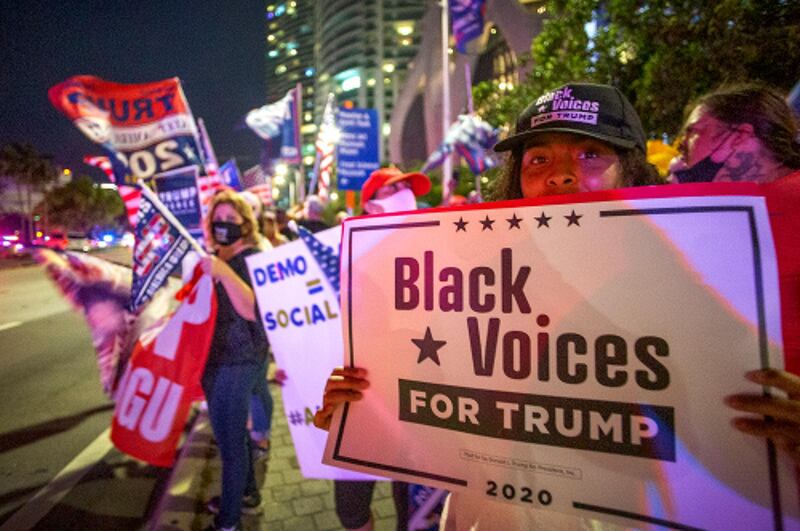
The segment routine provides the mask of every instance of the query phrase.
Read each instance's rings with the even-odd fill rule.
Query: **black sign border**
[[[761,266],[761,244],[759,240],[753,206],[731,205],[604,210],[599,212],[599,218],[710,213],[741,213],[747,216],[751,242],[753,270],[755,285],[758,326],[760,360],[762,369],[769,368],[768,339],[766,329],[763,277]],[[396,472],[425,479],[430,479],[461,486],[468,486],[468,481],[461,478],[455,478],[418,470],[367,461],[342,455],[341,444],[350,404],[345,402],[343,414],[332,456],[334,460],[392,472]],[[774,527],[776,531],[783,531],[783,521],[776,451],[774,444],[768,440],[766,444]],[[573,500],[572,507],[594,513],[616,515],[643,522],[656,523],[675,529],[697,529],[685,524],[658,519],[648,515],[642,515],[617,509],[597,506],[579,501]],[[440,221],[399,223],[350,228],[348,236],[348,263],[352,263],[354,234],[357,232],[422,228],[440,226]],[[348,326],[350,367],[355,365],[354,359],[352,317],[352,268],[348,268]]]

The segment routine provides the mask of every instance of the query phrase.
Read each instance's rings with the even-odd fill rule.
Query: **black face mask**
[[[722,145],[731,136],[727,133],[710,153],[691,167],[673,172],[679,183],[695,183],[712,182],[729,157],[721,162],[714,162],[711,157]]]
[[[242,226],[234,223],[226,222],[213,222],[211,226],[212,230],[212,237],[216,243],[225,246],[233,244],[242,237]]]
[[[679,183],[692,183],[711,182],[724,165],[724,162],[714,162],[710,154],[691,167],[686,169],[676,170],[673,172]]]

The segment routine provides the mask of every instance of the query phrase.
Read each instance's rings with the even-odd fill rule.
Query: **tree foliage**
[[[35,194],[44,191],[58,179],[60,173],[53,163],[50,157],[40,154],[31,144],[11,143],[4,146],[0,151],[0,193],[15,188],[17,208],[25,221],[22,232],[24,238],[29,242],[32,237],[32,230],[33,224],[31,218],[33,211]]]
[[[711,2],[684,0],[549,0],[546,6],[548,17],[541,32],[532,42],[530,72],[526,79],[511,91],[503,93],[491,82],[483,82],[473,90],[476,104],[485,119],[496,125],[513,124],[514,118],[535,96],[568,81],[590,81],[615,85],[627,95],[641,116],[646,132],[653,138],[678,133],[685,106],[698,96],[725,82],[760,81],[786,91],[797,82],[800,69],[800,2],[789,0],[722,0]]]
[[[102,227],[109,227],[119,224],[121,216],[124,212],[124,206],[117,191],[100,188],[90,177],[83,176],[75,178],[67,184],[48,193],[46,197],[47,205],[50,211],[50,224],[61,226],[71,232],[89,233],[92,229]]]

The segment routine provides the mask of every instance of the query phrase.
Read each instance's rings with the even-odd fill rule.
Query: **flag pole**
[[[309,194],[314,194],[318,183],[319,171],[321,164],[321,155],[319,150],[316,145],[316,139],[315,141],[315,160],[312,173],[310,186],[309,187]],[[320,130],[324,122],[326,112],[329,106],[333,106],[335,99],[335,95],[331,92],[328,96],[325,107],[323,110],[323,114],[320,125],[317,131],[317,138],[319,140]]]
[[[214,173],[218,172],[219,166],[217,159],[206,128],[202,118],[198,118],[197,120],[200,136],[202,154],[204,154],[203,161],[205,167],[206,173]]]
[[[302,83],[298,82],[295,89],[296,93],[295,103],[296,107],[295,137],[299,160],[297,182],[297,187],[298,203],[302,203],[305,198],[305,171],[303,162],[302,145],[302,138],[300,134],[301,125],[303,120],[302,115]]]
[[[467,96],[468,110],[470,115],[474,114],[473,100],[471,82],[472,84],[471,73],[471,67],[468,60],[464,65],[465,69],[465,79]]]
[[[440,4],[442,9],[441,16],[442,50],[442,138],[444,142],[446,135],[450,125],[450,90],[449,67],[449,25],[448,0],[441,0]],[[442,172],[442,204],[445,205],[449,204],[450,194],[450,185],[452,178],[452,158],[448,155],[444,160]]]
[[[471,76],[471,68],[468,61],[465,65],[465,78],[467,94],[468,111],[470,115],[474,115],[474,108],[471,83],[472,83]],[[480,178],[480,174],[476,174],[474,177],[474,182],[475,190],[479,198],[482,197],[482,194]]]
[[[208,254],[197,241],[192,237],[181,223],[174,216],[160,200],[155,193],[145,183],[140,183],[139,186],[143,196],[147,198],[154,206],[179,232],[190,244],[197,253],[204,257]]]

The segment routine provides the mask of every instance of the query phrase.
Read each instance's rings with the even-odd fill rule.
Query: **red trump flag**
[[[214,331],[217,306],[211,276],[203,275],[198,266],[192,279],[179,294],[183,301],[174,313],[143,333],[137,343],[118,390],[117,402],[112,423],[111,438],[116,447],[127,454],[156,466],[169,467],[174,463],[175,450],[192,402],[202,397],[200,382]]]

